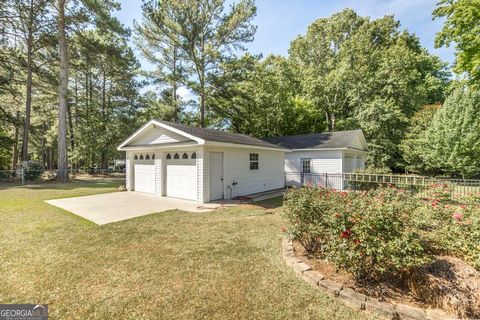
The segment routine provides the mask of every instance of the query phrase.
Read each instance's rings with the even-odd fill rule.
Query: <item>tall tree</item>
[[[141,53],[148,61],[157,66],[155,72],[148,72],[147,76],[152,79],[154,84],[164,88],[163,91],[164,102],[167,102],[172,111],[170,120],[174,122],[179,122],[183,104],[177,90],[186,83],[187,76],[185,65],[185,55],[180,46],[180,39],[174,35],[166,36],[154,21],[151,20],[152,3],[148,2],[144,4],[142,25],[135,23],[135,27],[136,33],[135,42]]]
[[[459,173],[466,177],[472,177],[480,174],[480,91],[465,87],[457,89],[447,98],[444,105],[435,115],[431,126],[425,135],[428,142],[425,152],[430,168],[439,169],[448,173]]]
[[[289,50],[291,59],[297,64],[302,73],[304,92],[319,110],[323,111],[329,131],[335,131],[337,127],[337,120],[348,115],[349,111],[348,91],[350,87],[347,74],[352,72],[354,60],[344,54],[346,43],[351,39],[366,19],[357,15],[353,10],[345,10],[328,18],[319,19],[309,26],[306,35],[299,37],[293,41]]]
[[[152,0],[147,2],[144,7],[148,19],[153,22],[163,36],[168,37],[172,43],[176,43],[183,52],[190,65],[191,69],[195,76],[191,80],[189,86],[199,96],[200,126],[205,127],[206,102],[210,93],[209,75],[218,71],[219,64],[235,50],[244,49],[242,44],[251,41],[257,28],[250,23],[257,12],[253,0],[242,0],[231,5],[229,12],[224,10],[225,0],[170,0],[156,1]]]
[[[57,5],[58,14],[57,16],[58,42],[60,66],[59,77],[59,94],[58,117],[58,168],[57,179],[62,180],[68,179],[67,142],[67,105],[68,83],[68,52],[66,34],[65,9],[66,0],[58,0]]]
[[[59,61],[60,66],[59,73],[59,97],[58,120],[58,172],[57,179],[64,180],[68,178],[67,137],[68,87],[68,72],[69,62],[67,37],[66,10],[71,12],[69,19],[70,23],[78,27],[83,28],[87,25],[93,25],[103,30],[126,34],[126,32],[117,19],[111,16],[110,11],[119,8],[118,3],[109,0],[97,1],[90,1],[84,0],[80,2],[71,2],[71,6],[68,6],[68,0],[57,0],[56,4],[57,16],[58,47]]]
[[[43,47],[50,44],[49,39],[54,27],[49,10],[49,0],[7,0],[7,8],[4,14],[0,15],[0,22],[4,25],[5,29],[3,33],[9,38],[16,43],[16,47],[20,49],[18,65],[25,71],[25,108],[23,129],[22,148],[21,157],[23,162],[28,160],[28,150],[32,103],[33,74],[37,68],[35,58]]]
[[[402,158],[399,146],[408,124],[408,120],[421,105],[437,102],[428,99],[442,99],[449,75],[445,70],[446,65],[422,48],[416,36],[400,30],[400,24],[391,15],[374,20],[358,16],[353,10],[347,9],[330,17],[317,20],[309,28],[306,35],[300,37],[293,42],[290,51],[290,57],[299,67],[304,95],[311,101],[316,109],[323,112],[330,131],[362,127],[370,144],[370,151],[367,159],[370,165],[402,170]]]
[[[426,159],[426,151],[428,148],[429,142],[426,137],[426,134],[431,125],[433,119],[436,113],[440,108],[441,104],[432,104],[421,107],[409,120],[409,125],[401,144],[400,148],[402,151],[407,171],[421,173],[433,173]]]
[[[443,28],[437,35],[435,43],[436,47],[444,46],[448,46],[453,42],[456,48],[456,58],[454,70],[459,73],[467,73],[469,77],[475,81],[477,85],[480,84],[480,0],[439,0],[437,7],[433,12],[434,18],[445,17],[445,23]]]

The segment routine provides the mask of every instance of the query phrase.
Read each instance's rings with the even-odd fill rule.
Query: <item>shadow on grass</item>
[[[74,179],[67,182],[48,181],[38,182],[28,184],[24,185],[15,182],[11,183],[1,182],[0,185],[0,191],[4,190],[20,188],[36,190],[70,190],[81,187],[96,188],[102,188],[119,186],[123,183],[123,179],[117,179],[112,179],[85,180],[76,180]]]
[[[252,203],[253,205],[264,208],[265,209],[275,209],[281,207],[283,204],[283,196],[278,196],[280,197],[277,197],[269,199],[256,202]]]

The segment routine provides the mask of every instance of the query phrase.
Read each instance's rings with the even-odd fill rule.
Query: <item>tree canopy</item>
[[[447,64],[426,50],[415,35],[402,28],[399,21],[389,15],[375,19],[362,16],[350,9],[313,21],[304,33],[291,41],[288,55],[255,55],[246,51],[245,44],[253,40],[256,30],[253,19],[258,11],[253,0],[239,0],[226,5],[226,0],[148,0],[143,2],[141,20],[134,23],[133,48],[130,41],[131,32],[112,15],[120,6],[116,1],[9,0],[0,3],[0,109],[2,129],[0,133],[0,168],[14,168],[19,160],[38,160],[47,168],[67,168],[109,167],[120,155],[115,146],[136,127],[152,118],[217,128],[262,137],[355,129],[363,129],[369,145],[367,166],[428,174],[445,173],[472,176],[478,174],[477,142],[479,132],[477,91],[479,74],[478,21],[479,1],[441,0],[433,15],[446,18],[445,25],[435,41],[438,46],[456,43],[457,57],[454,72],[468,74],[468,83],[452,79]],[[153,70],[140,70],[137,53],[154,66]],[[179,92],[190,92],[193,99],[185,99]]]

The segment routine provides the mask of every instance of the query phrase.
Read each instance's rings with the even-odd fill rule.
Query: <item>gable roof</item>
[[[288,149],[355,149],[363,151],[367,151],[367,146],[363,132],[360,128],[356,130],[342,131],[300,135],[286,136],[273,137],[263,138],[266,141]],[[355,138],[359,138],[363,147],[360,149],[354,145]]]
[[[157,125],[169,130],[171,130],[188,138],[196,141],[200,144],[205,144],[206,142],[210,142],[232,144],[244,145],[285,150],[283,147],[258,138],[252,137],[247,135],[218,130],[191,126],[160,120],[151,120],[128,138],[123,143],[119,145],[118,149],[121,150],[136,136],[151,125]]]

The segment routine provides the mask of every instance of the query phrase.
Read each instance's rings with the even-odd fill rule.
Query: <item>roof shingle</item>
[[[284,149],[283,147],[258,138],[252,137],[247,135],[205,128],[191,126],[160,120],[155,120],[164,124],[207,141],[227,143],[248,145],[269,148]]]
[[[354,148],[352,143],[359,134],[364,134],[360,128],[356,130],[342,131],[300,135],[288,136],[270,137],[262,139],[268,142],[289,149],[320,149],[343,148]]]

